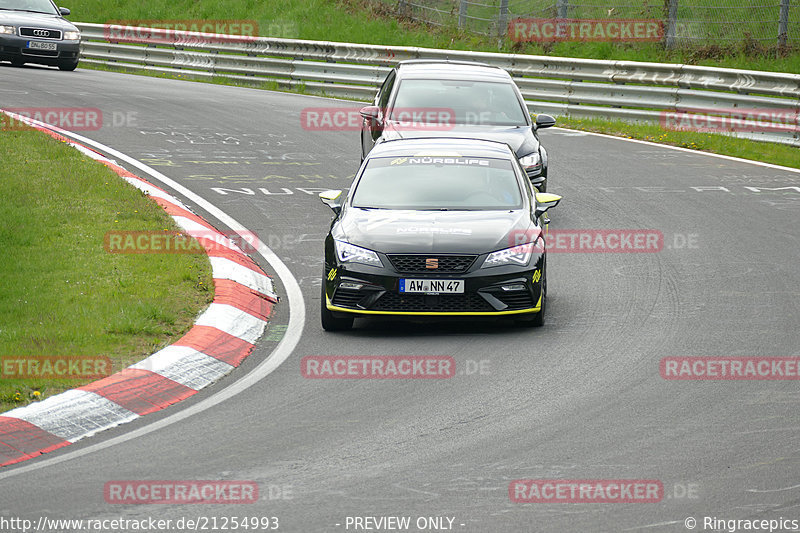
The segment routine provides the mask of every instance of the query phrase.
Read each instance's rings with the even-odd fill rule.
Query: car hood
[[[492,126],[458,125],[446,128],[428,128],[424,126],[416,127],[412,125],[406,126],[394,121],[387,121],[382,137],[386,140],[404,138],[444,137],[469,138],[483,139],[502,142],[508,144],[519,158],[538,150],[539,143],[530,126]]]
[[[507,248],[515,244],[515,238],[519,233],[535,229],[529,214],[525,210],[503,211],[415,211],[372,209],[362,209],[350,207],[333,232],[333,237],[363,247],[383,253],[449,253],[480,254]]]
[[[72,24],[59,15],[49,14],[32,13],[21,11],[10,11],[0,10],[0,25],[27,26],[49,29],[55,29],[63,31],[77,31],[77,27]]]

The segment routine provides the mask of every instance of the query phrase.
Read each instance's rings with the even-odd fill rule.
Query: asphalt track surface
[[[355,107],[359,104],[289,94],[85,70],[68,73],[37,67],[0,67],[0,107],[88,107],[101,109],[107,124],[99,130],[79,133],[141,160],[200,195],[256,233],[283,260],[301,286],[306,308],[305,326],[294,354],[272,373],[237,396],[163,428],[69,460],[30,470],[30,466],[120,436],[197,404],[243,376],[271,353],[288,318],[288,305],[279,305],[269,333],[240,369],[181,404],[0,472],[0,517],[147,518],[277,516],[281,531],[346,531],[347,516],[399,516],[420,517],[452,517],[454,530],[468,532],[533,531],[687,531],[683,519],[694,516],[703,532],[703,516],[723,519],[800,518],[800,392],[793,381],[672,381],[659,376],[659,360],[669,356],[799,356],[800,278],[800,173],[564,130],[548,130],[540,134],[550,153],[549,191],[565,196],[553,213],[551,229],[655,229],[664,233],[664,249],[657,253],[561,253],[549,255],[547,326],[537,330],[500,323],[357,322],[353,332],[323,333],[318,313],[323,239],[332,215],[315,195],[321,189],[347,187],[359,163],[358,132],[309,132],[300,127],[300,111],[307,107]],[[246,480],[258,482],[262,499],[251,505],[110,505],[103,500],[103,486],[110,480]],[[306,355],[449,355],[456,359],[457,376],[439,380],[317,380],[301,377],[300,360]],[[513,503],[508,496],[509,482],[515,479],[660,479],[665,495],[660,503]],[[111,124],[113,117],[135,117],[135,123]],[[276,276],[276,293],[286,294]]]

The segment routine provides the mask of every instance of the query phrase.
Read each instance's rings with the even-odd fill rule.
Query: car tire
[[[322,280],[321,299],[321,322],[322,328],[326,331],[345,331],[351,329],[353,325],[354,319],[353,317],[346,317],[342,318],[334,316],[332,312],[328,309],[326,303],[325,280]]]
[[[78,63],[77,59],[76,61],[63,61],[58,63],[58,68],[63,71],[73,71],[77,68],[78,64]]]

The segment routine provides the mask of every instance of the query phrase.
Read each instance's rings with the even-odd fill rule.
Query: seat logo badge
[[[426,268],[429,269],[437,269],[439,268],[438,259],[436,258],[427,258],[426,261]]]

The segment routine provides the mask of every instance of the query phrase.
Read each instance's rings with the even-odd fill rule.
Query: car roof
[[[437,78],[462,79],[493,81],[511,81],[511,76],[502,68],[477,62],[430,60],[408,60],[398,63],[398,76],[405,78],[416,78],[420,79]]]
[[[506,159],[511,159],[513,152],[506,143],[482,139],[437,137],[411,138],[388,140],[376,144],[366,158],[403,156],[414,157],[426,156],[455,157],[486,157]]]

